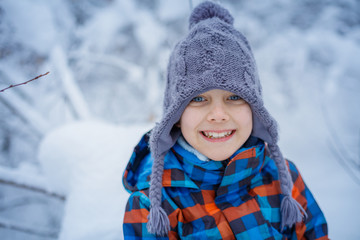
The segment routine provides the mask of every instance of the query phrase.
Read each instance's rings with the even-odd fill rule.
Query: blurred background
[[[0,89],[24,82],[49,71],[48,75],[26,84],[0,92],[0,239],[56,239],[62,234],[67,194],[48,185],[45,166],[39,159],[39,147],[44,139],[55,130],[74,122],[93,120],[117,126],[153,125],[162,115],[162,101],[168,57],[174,44],[188,31],[188,18],[192,8],[202,1],[198,0],[26,0],[19,1],[0,0]],[[358,216],[360,212],[358,201],[360,193],[360,2],[356,0],[305,0],[301,1],[281,0],[266,1],[223,0],[218,1],[230,10],[235,19],[234,25],[247,37],[253,49],[263,87],[265,104],[280,125],[280,146],[284,154],[297,165],[328,220],[330,237],[334,239],[360,239]]]

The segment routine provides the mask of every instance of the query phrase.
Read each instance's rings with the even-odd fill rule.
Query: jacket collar
[[[165,162],[164,166],[163,185],[165,187],[182,187],[207,189],[211,190],[218,189],[218,194],[226,193],[230,190],[226,189],[231,185],[237,184],[237,189],[250,185],[253,178],[260,173],[261,168],[268,161],[265,157],[265,145],[263,141],[256,138],[251,140],[251,144],[247,143],[232,155],[229,159],[222,161],[205,161],[199,160],[193,152],[185,149],[176,143],[166,156],[164,160]]]
[[[263,157],[265,149],[263,141],[253,137],[249,137],[251,138],[236,152],[228,159],[220,162],[211,160],[207,161],[199,160],[193,152],[185,149],[178,144],[175,144],[165,157],[164,162],[163,187],[182,187],[198,189],[206,189],[213,190],[218,189],[218,194],[227,193],[226,187],[237,183],[237,190],[242,186],[247,186],[252,179],[260,172],[261,166],[266,164],[267,158]],[[149,150],[148,143],[149,139],[148,134],[145,134],[136,147],[124,172],[123,177],[123,184],[129,193],[148,188],[150,185],[150,178],[153,159]]]

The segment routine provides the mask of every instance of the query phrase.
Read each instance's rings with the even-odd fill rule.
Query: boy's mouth
[[[210,140],[210,139],[217,140],[225,140],[234,134],[236,130],[228,130],[224,131],[201,131],[201,134],[206,138]]]

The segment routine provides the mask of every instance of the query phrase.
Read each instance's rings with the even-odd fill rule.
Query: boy
[[[284,159],[277,144],[278,136],[276,123],[264,106],[254,58],[246,38],[239,32],[233,28],[233,18],[227,10],[212,2],[204,2],[194,9],[190,17],[190,30],[188,35],[175,46],[169,61],[167,83],[164,100],[164,113],[161,120],[150,133],[146,134],[136,147],[124,174],[123,182],[127,190],[132,193],[127,204],[124,220],[124,239],[299,239],[328,239],[326,221],[311,193],[304,183],[294,164]]]

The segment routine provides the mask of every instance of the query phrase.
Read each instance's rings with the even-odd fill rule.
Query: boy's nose
[[[221,104],[219,105],[213,106],[210,111],[207,117],[207,120],[211,122],[224,122],[229,120],[229,115],[227,113],[225,108]]]

